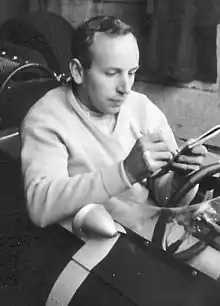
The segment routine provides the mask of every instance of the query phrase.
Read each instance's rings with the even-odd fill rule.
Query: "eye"
[[[135,76],[135,73],[137,72],[129,72],[129,76]]]
[[[113,72],[105,72],[105,75],[110,77],[113,76],[114,76],[118,73],[115,71],[111,71]]]
[[[137,71],[136,69],[135,71],[131,71],[128,73],[130,77],[131,76],[135,76],[135,75]]]

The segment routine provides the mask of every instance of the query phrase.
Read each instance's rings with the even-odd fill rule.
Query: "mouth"
[[[121,104],[125,101],[121,99],[111,99],[109,100],[113,103],[111,104],[116,107],[121,106]]]

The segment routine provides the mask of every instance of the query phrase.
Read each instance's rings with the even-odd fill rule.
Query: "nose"
[[[122,75],[119,80],[118,86],[117,87],[117,91],[121,94],[125,95],[129,93],[131,89],[133,83],[132,82],[131,77],[130,79],[129,75]]]

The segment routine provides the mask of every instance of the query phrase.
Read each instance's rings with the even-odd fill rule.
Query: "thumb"
[[[150,141],[155,142],[165,141],[164,140],[164,136],[162,130],[158,130],[154,131],[148,131],[148,133],[146,135]]]

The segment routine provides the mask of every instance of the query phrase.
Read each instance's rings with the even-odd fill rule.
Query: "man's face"
[[[81,97],[90,108],[104,114],[114,114],[118,113],[121,106],[131,89],[134,82],[135,74],[139,66],[139,49],[136,40],[132,34],[128,34],[123,36],[114,37],[110,37],[103,33],[96,33],[95,36],[94,42],[90,49],[91,51],[93,60],[90,68],[83,71],[83,79],[81,88],[83,93]]]

